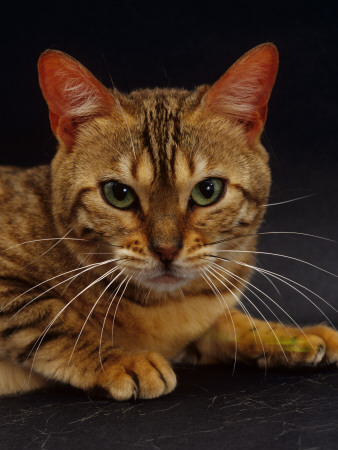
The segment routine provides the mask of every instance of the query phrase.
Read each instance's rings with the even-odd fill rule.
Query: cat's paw
[[[338,365],[338,331],[327,326],[321,325],[316,326],[304,328],[305,333],[308,334],[315,335],[319,339],[324,340],[324,348],[323,355],[320,361],[321,364],[329,365],[334,364]]]
[[[279,366],[296,367],[313,367],[325,365],[338,364],[338,332],[326,326],[320,325],[321,326],[308,327],[289,336],[278,336],[278,344],[274,346],[274,349],[266,352],[257,359],[257,362],[260,367],[275,367]]]
[[[100,375],[99,380],[99,386],[105,389],[111,397],[117,400],[128,400],[132,398],[146,399],[155,398],[170,392],[176,387],[176,375],[167,361],[160,355],[154,352],[149,352],[145,353],[137,353],[125,354],[119,357],[117,362],[115,357],[105,363],[104,370]]]

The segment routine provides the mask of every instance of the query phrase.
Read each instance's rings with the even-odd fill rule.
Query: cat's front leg
[[[264,367],[303,367],[333,364],[338,362],[338,332],[324,325],[301,328],[285,325],[275,322],[269,322],[249,317],[236,309],[232,309],[230,313],[218,320],[195,345],[201,363],[211,363],[219,361],[227,362],[235,360]]]
[[[86,315],[82,316],[72,305],[65,308],[64,302],[54,298],[28,304],[26,308],[14,306],[2,310],[0,325],[1,344],[0,349],[0,357],[4,362],[0,367],[0,377],[12,376],[16,368],[20,373],[20,381],[17,385],[16,392],[22,392],[37,388],[43,385],[31,381],[42,380],[56,381],[70,384],[85,391],[98,390],[117,400],[127,400],[131,398],[154,398],[172,391],[176,385],[176,377],[170,365],[162,356],[155,352],[134,352],[112,347],[110,332],[101,342],[101,329],[97,322],[89,320],[82,330]],[[13,388],[5,390],[9,384],[3,379],[1,395],[14,393]]]

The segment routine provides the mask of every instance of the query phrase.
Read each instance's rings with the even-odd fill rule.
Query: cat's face
[[[211,89],[203,87],[193,92],[160,89],[136,91],[127,96],[116,93],[102,100],[106,109],[103,114],[94,113],[88,116],[72,114],[72,119],[60,114],[58,119],[54,117],[60,108],[53,97],[49,102],[52,126],[61,144],[53,163],[53,192],[55,219],[60,232],[91,241],[90,247],[79,242],[68,242],[79,261],[99,262],[113,257],[123,274],[131,278],[133,283],[154,291],[171,292],[195,284],[210,263],[209,255],[221,248],[233,249],[245,245],[247,249],[254,244],[255,239],[252,235],[260,224],[269,192],[270,176],[265,151],[258,141],[265,118],[268,95],[265,90],[252,108],[239,118],[237,113],[220,113],[220,86],[218,81]],[[41,84],[48,102],[48,93],[43,80]],[[226,79],[222,95],[229,89],[229,83]],[[260,79],[257,86],[261,86],[263,77],[255,74]],[[101,98],[107,95],[107,91],[102,91]],[[274,81],[269,79],[269,90]],[[235,107],[233,102],[227,109]],[[66,59],[68,65],[73,61]],[[269,45],[268,51],[273,54]]]

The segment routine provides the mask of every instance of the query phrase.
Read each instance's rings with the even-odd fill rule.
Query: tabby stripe
[[[5,283],[10,282],[18,283],[22,285],[23,283],[26,287],[27,286],[27,282],[24,280],[22,278],[8,275],[0,275],[0,280],[7,282]],[[12,260],[12,257],[11,258]]]
[[[24,349],[17,357],[18,361],[22,363],[31,358],[35,354],[37,350],[39,350],[48,344],[60,338],[60,337],[64,338],[65,334],[64,330],[56,331],[49,331],[44,337],[40,337],[34,340],[27,345]],[[77,334],[72,334],[70,335],[65,335],[76,339]],[[32,348],[35,344],[37,344],[33,352]]]
[[[46,310],[44,314],[41,318],[41,316],[30,322],[25,324],[17,325],[5,328],[0,334],[3,339],[7,338],[16,333],[27,329],[36,327],[37,325],[41,325],[42,321],[46,319],[46,316],[50,314]]]
[[[85,340],[81,345],[77,346],[77,349],[79,352],[85,349],[85,348],[89,348],[90,346],[90,342],[87,340]],[[98,351],[98,347],[94,350]]]
[[[69,342],[71,338],[73,340],[74,340],[78,337],[78,333],[67,333],[66,334],[64,330],[56,330],[52,331],[48,331],[46,335],[42,338],[39,339],[39,350],[50,343],[60,338],[61,337],[63,341],[66,337],[68,339],[67,340],[65,347],[69,347],[69,346],[73,345],[73,342]]]
[[[137,179],[137,169],[139,164],[139,160],[135,158],[133,158],[131,166],[131,174],[136,181]]]
[[[176,156],[177,145],[176,144],[172,144],[171,149],[171,156],[170,163],[171,171],[173,175],[174,178],[176,178],[175,168]]]
[[[30,303],[27,302],[25,305],[25,301],[20,302],[20,304],[15,306],[9,307],[9,309],[6,309],[2,311],[0,311],[0,317],[5,317],[7,316],[16,314],[22,308],[24,308],[26,312],[28,307],[29,308],[30,308],[37,305],[38,304],[47,300],[51,300],[51,297],[48,296],[46,297],[41,296]]]
[[[23,363],[27,361],[28,359],[32,358],[34,353],[32,349],[33,349],[33,347],[36,342],[35,338],[34,340],[24,347],[24,348],[21,352],[17,357],[18,362]]]
[[[154,170],[154,177],[151,183],[152,184],[154,183],[157,177],[157,166],[154,152],[151,143],[150,133],[149,126],[149,120],[147,115],[145,115],[144,124],[145,124],[144,128],[142,132],[142,136],[141,136],[143,143],[144,147],[146,147],[150,156]]]
[[[249,201],[250,202],[254,202],[257,206],[260,202],[257,198],[253,197],[251,193],[242,186],[238,184],[234,184],[230,183],[230,186],[241,191],[245,199]]]
[[[90,352],[86,354],[86,357],[91,358],[93,355],[98,354],[99,350],[99,346],[97,346],[93,348]],[[85,347],[84,347],[82,348],[80,349],[83,350],[84,350]]]
[[[106,356],[101,359],[101,362],[103,366],[110,358],[112,356],[108,353]],[[96,350],[98,351],[98,347]],[[101,367],[101,364],[100,365]]]
[[[88,187],[84,187],[86,188],[82,188],[77,194],[75,198],[70,207],[69,212],[69,217],[76,217],[76,212],[79,206],[79,205],[83,205],[82,200],[83,195],[89,192],[97,191],[95,190],[98,188]]]
[[[11,253],[13,254],[7,253],[11,250],[14,250],[13,247],[8,247],[10,248],[5,249],[2,251],[1,252],[1,258],[10,261],[13,265],[13,263],[20,267],[22,267],[26,265],[27,263],[26,259],[21,256],[20,255]]]
[[[193,174],[194,176],[195,170],[195,163],[193,155],[190,152],[188,155],[188,165],[190,172],[191,177]]]

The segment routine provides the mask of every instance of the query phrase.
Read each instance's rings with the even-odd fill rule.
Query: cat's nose
[[[177,255],[181,249],[183,247],[182,242],[178,242],[174,245],[164,245],[160,246],[152,245],[150,247],[151,251],[158,255],[160,260],[164,263],[168,263],[172,262]]]

